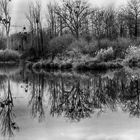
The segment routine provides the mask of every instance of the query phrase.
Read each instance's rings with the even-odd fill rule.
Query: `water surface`
[[[4,140],[8,139],[15,140],[32,140],[30,139],[39,140],[139,140],[140,136],[139,132],[140,128],[140,85],[139,72],[133,74],[133,71],[125,70],[113,71],[102,73],[86,73],[78,74],[73,72],[69,73],[53,72],[47,72],[35,73],[22,68],[18,69],[17,68],[12,70],[7,70],[5,69],[0,72],[0,140]]]

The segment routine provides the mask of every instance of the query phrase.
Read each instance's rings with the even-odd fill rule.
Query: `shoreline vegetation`
[[[128,67],[132,68],[135,67],[140,68],[140,18],[140,0],[129,0],[127,4],[121,9],[116,9],[113,5],[106,7],[91,7],[88,1],[84,0],[66,0],[61,3],[55,4],[50,3],[46,6],[47,14],[46,13],[47,21],[46,19],[47,26],[45,29],[43,26],[42,15],[42,11],[41,3],[37,2],[29,3],[26,18],[29,23],[29,30],[24,26],[21,32],[12,34],[10,34],[11,19],[10,14],[9,7],[12,2],[8,0],[1,0],[0,7],[3,12],[0,16],[0,24],[4,27],[3,32],[0,37],[0,65],[17,65],[21,63],[21,62],[25,64],[27,68],[32,69],[43,69],[47,71],[61,70],[62,71],[102,71],[112,69],[119,69],[124,67]],[[6,4],[6,9],[4,9],[3,4]]]
[[[89,62],[73,63],[66,63],[62,64],[54,63],[49,63],[45,61],[33,62],[28,62],[30,61],[26,62],[26,67],[29,69],[43,69],[47,71],[55,71],[59,70],[64,71],[75,71],[73,70],[80,71],[93,71],[91,70],[96,71],[102,71],[112,69],[118,69],[123,68],[122,62],[112,62],[114,61],[106,62],[101,62],[97,63],[93,61],[92,63],[91,61]]]
[[[24,59],[22,55],[20,55],[17,51],[11,50],[5,49],[7,50],[1,50],[0,53],[0,64],[1,66],[8,65],[8,66],[17,65],[21,63],[21,62],[24,63],[27,68],[32,69],[43,69],[47,71],[53,71],[57,70],[66,71],[73,71],[71,70],[82,71],[105,71],[111,69],[120,69],[124,67],[128,67],[132,68],[135,67],[140,68],[140,51],[139,47],[132,46],[128,48],[127,48],[126,52],[125,57],[124,59],[120,58],[114,59],[114,53],[112,47],[111,47],[107,49],[103,49],[99,52],[93,57],[86,55],[80,54],[80,56],[79,58],[77,57],[79,54],[76,54],[76,56],[63,56],[63,58],[61,58],[62,56],[57,57],[57,55],[53,61],[49,59],[38,59],[35,61],[29,59],[29,60]]]

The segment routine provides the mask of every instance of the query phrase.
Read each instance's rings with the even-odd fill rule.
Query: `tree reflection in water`
[[[39,122],[45,119],[45,112],[49,112],[51,116],[58,116],[56,117],[62,116],[67,118],[71,121],[80,121],[81,119],[85,119],[90,117],[94,114],[100,114],[108,110],[117,111],[118,107],[122,109],[124,112],[128,112],[131,116],[140,117],[140,77],[135,77],[130,73],[123,71],[121,71],[114,73],[113,77],[106,76],[102,74],[88,76],[60,74],[58,73],[47,73],[46,75],[42,74],[24,74],[24,81],[23,81],[26,85],[25,92],[29,91],[31,97],[29,100],[29,105],[31,108],[31,113],[34,118],[38,118]],[[3,135],[7,135],[12,136],[14,133],[14,131],[19,129],[15,121],[15,115],[13,109],[14,105],[13,104],[13,99],[10,87],[10,78],[7,80],[3,80],[4,82],[0,81],[0,89],[4,89],[5,93],[3,98],[0,103],[0,110],[1,130]],[[8,90],[6,93],[6,85],[8,81]],[[43,107],[47,104],[48,111]],[[18,78],[20,79],[15,78],[19,82],[22,76]]]
[[[84,118],[90,117],[94,112],[99,113],[103,112],[107,109],[110,108],[114,112],[117,108],[117,104],[119,103],[119,99],[118,96],[120,88],[118,86],[119,82],[116,78],[112,80],[106,77],[107,78],[103,78],[100,76],[96,76],[98,77],[86,78],[88,79],[73,78],[65,77],[57,78],[57,80],[53,80],[49,83],[51,98],[51,103],[52,101],[50,113],[53,117],[55,115],[59,116],[62,115],[72,120],[76,120],[79,121]]]
[[[31,92],[31,98],[29,102],[29,106],[31,106],[31,113],[34,118],[38,117],[40,123],[43,119],[44,121],[45,115],[43,106],[43,102],[44,86],[44,76],[40,75],[36,75],[38,76],[33,76],[33,80],[31,84],[31,89],[32,87]]]
[[[91,96],[90,98],[89,86],[86,85],[86,83],[81,83],[83,82],[78,79],[64,78],[63,78],[61,77],[56,80],[52,81],[49,83],[51,98],[51,106],[50,113],[52,116],[56,115],[58,116],[63,115],[68,118],[72,120],[75,120],[80,121],[80,119],[88,117],[90,117],[90,114],[93,113],[93,108],[92,110],[93,102]]]
[[[123,95],[123,100],[122,102],[124,103],[123,108],[124,111],[129,112],[131,116],[140,117],[140,86],[139,88],[140,83],[140,79],[135,78],[137,79],[131,79],[129,87],[127,84],[126,88],[125,86],[127,93],[121,95]]]
[[[123,71],[124,72],[119,72],[115,73],[113,78],[109,78],[108,76],[97,75],[93,75],[92,77],[81,77],[74,75],[68,75],[54,74],[42,75],[44,74],[34,75],[30,76],[31,87],[31,99],[29,103],[31,107],[32,117],[38,117],[40,121],[44,119],[45,115],[43,104],[48,101],[43,100],[48,93],[50,96],[49,103],[51,116],[63,116],[73,121],[79,121],[82,119],[90,117],[91,115],[95,113],[99,114],[109,109],[113,111],[117,111],[118,107],[122,107],[122,110],[130,113],[130,115],[138,117],[140,113],[139,92],[139,79],[132,79],[131,74],[127,74]],[[49,89],[47,94],[46,86]]]
[[[8,83],[7,89],[9,90],[5,93],[4,92],[5,96],[3,100],[2,98],[2,101],[0,103],[0,115],[1,127],[1,131],[3,136],[9,136],[9,137],[13,136],[15,130],[19,130],[19,128],[17,124],[14,119],[15,119],[15,116],[13,108],[14,107],[12,93],[11,94],[10,84],[10,80],[9,77],[7,81]]]

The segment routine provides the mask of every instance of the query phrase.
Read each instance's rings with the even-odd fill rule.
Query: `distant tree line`
[[[104,38],[114,39],[118,37],[136,37],[140,36],[139,30],[140,26],[140,0],[131,0],[124,6],[116,10],[114,6],[110,6],[105,8],[100,8],[96,7],[92,8],[89,6],[88,2],[80,0],[64,0],[62,4],[61,5],[57,4],[48,4],[48,11],[49,16],[47,17],[49,22],[48,23],[51,37],[64,34],[65,32],[69,32],[71,33],[77,38],[84,35],[91,35],[96,37],[97,39]]]

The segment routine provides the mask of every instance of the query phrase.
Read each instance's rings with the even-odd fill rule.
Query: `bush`
[[[65,36],[60,36],[53,39],[49,42],[48,54],[51,56],[52,56],[52,61],[58,54],[62,54],[61,55],[67,50],[68,46],[72,43],[74,39],[73,36],[69,35],[63,35]]]
[[[114,52],[111,46],[110,49],[109,47],[106,51],[106,49],[102,49],[97,53],[96,58],[98,61],[107,61],[115,59],[114,58]]]
[[[84,48],[87,44],[87,42],[81,39],[77,40],[76,40],[72,42],[69,46],[65,55],[67,55],[68,58],[69,56],[70,60],[71,58],[73,62],[73,60],[77,60],[77,61],[81,58],[82,54],[83,47]]]
[[[111,45],[112,45],[110,40],[108,39],[101,39],[98,43],[99,50],[100,49],[108,49],[106,48],[111,47]]]
[[[78,52],[82,52],[82,51],[85,47],[87,44],[87,43],[84,39],[81,39],[73,41],[71,45],[70,44],[68,50],[73,50],[74,49],[78,51]]]
[[[30,61],[34,61],[38,59],[37,56],[37,52],[35,48],[33,47],[29,47],[31,48],[26,49],[21,56],[21,59],[24,59],[25,61],[25,59]]]
[[[140,48],[139,48],[135,46],[131,46],[127,49],[126,53],[125,60],[124,62],[130,66],[140,66]]]
[[[80,40],[76,40],[70,45],[68,50],[71,51],[79,52],[80,54],[87,55],[87,54],[91,56],[95,56],[95,54],[97,50],[97,41],[96,41],[89,43],[83,39],[78,39]]]
[[[93,41],[95,42],[92,42],[88,44],[87,44],[81,48],[81,53],[85,55],[87,55],[87,54],[93,57],[94,57],[96,53],[98,50],[98,46],[97,41]]]
[[[126,52],[126,51],[131,44],[133,42],[128,38],[119,38],[115,41],[113,41],[111,46],[113,47],[115,57],[118,58],[116,57],[120,58],[123,58],[124,60]]]
[[[20,57],[20,54],[16,51],[7,49],[5,50],[0,50],[0,61],[4,62],[9,61],[19,61]]]
[[[117,58],[125,58],[125,54],[127,49],[132,43],[132,41],[128,38],[117,38],[119,39],[115,40],[112,41],[108,39],[103,39],[99,41],[98,46],[99,49],[106,49],[110,47],[112,47],[114,51],[114,57]]]
[[[139,48],[135,46],[129,46],[129,48],[127,49],[125,58],[128,59],[136,58],[140,58],[140,48]]]
[[[140,46],[140,37],[137,37],[137,38],[133,40],[133,45],[136,46]]]

